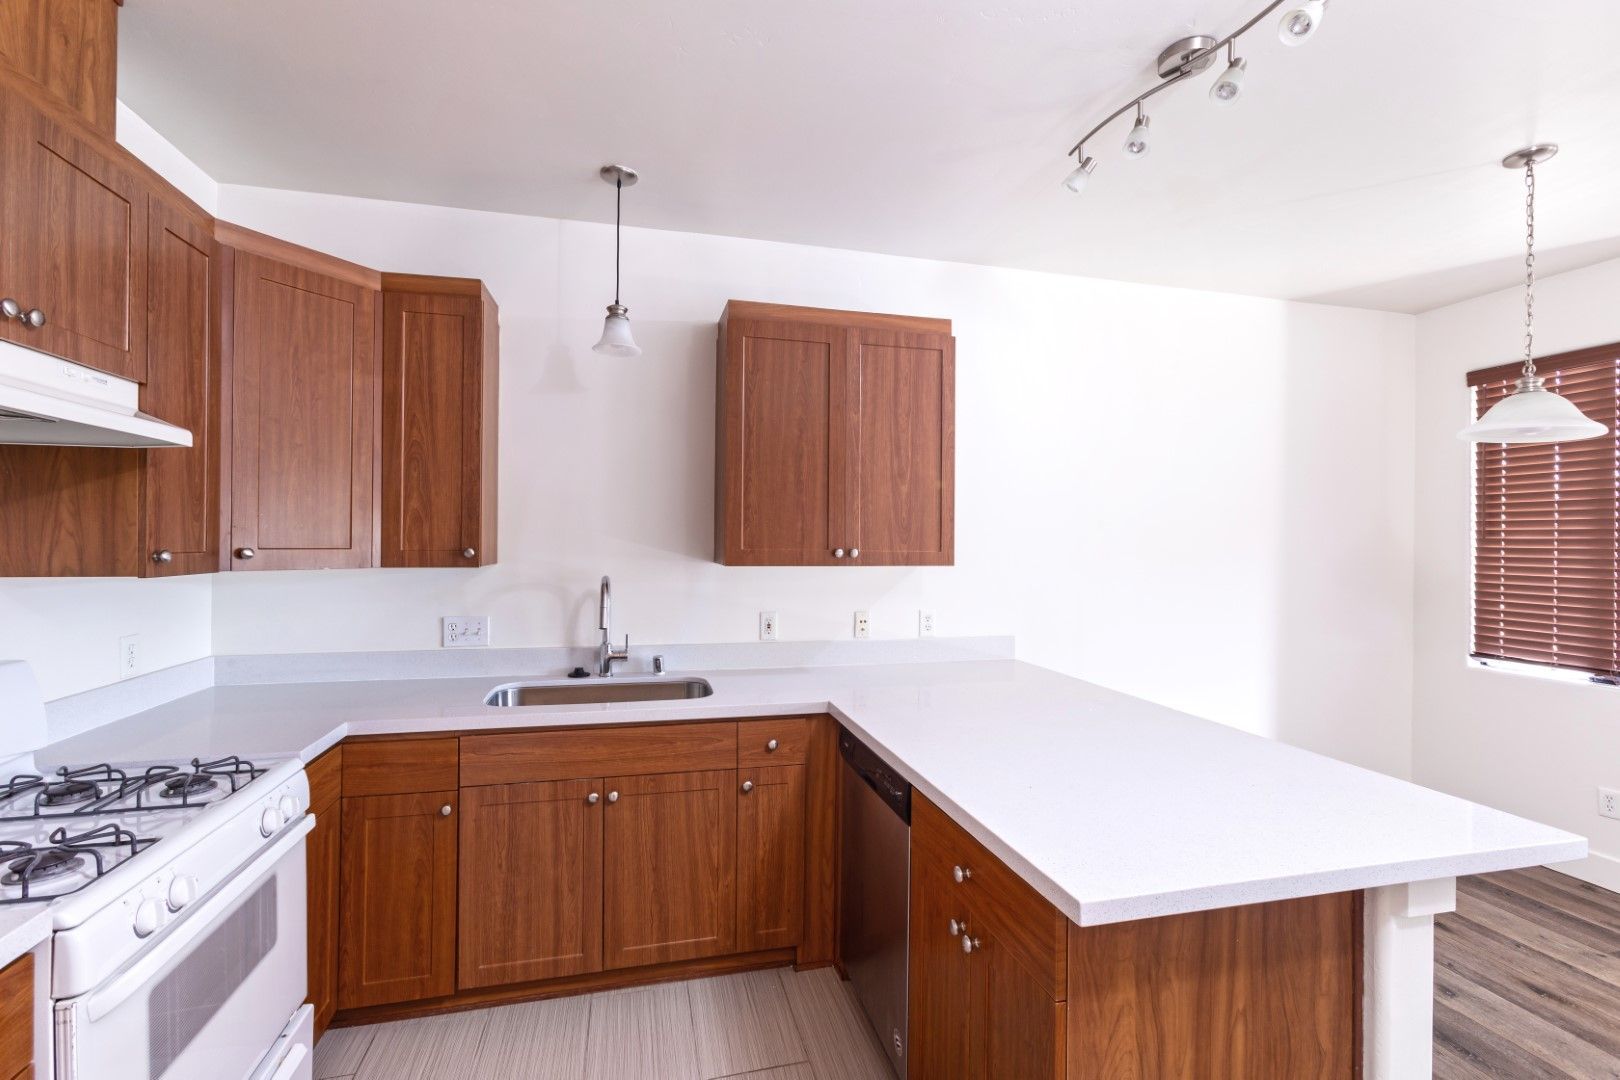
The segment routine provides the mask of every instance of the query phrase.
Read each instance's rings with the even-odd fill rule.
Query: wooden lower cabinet
[[[458,963],[457,987],[467,989],[561,977],[601,970],[603,934],[603,785],[598,779],[471,787],[461,791]]]
[[[958,925],[966,917],[950,887],[950,879],[931,863],[914,858],[911,881],[909,951],[908,1079],[916,1080],[965,1078],[971,1075],[968,1025],[972,1007],[967,955],[961,950],[959,933],[951,933],[953,919]]]
[[[0,970],[0,1076],[31,1077],[34,1058],[34,962],[32,954],[24,954]]]
[[[736,950],[737,933],[736,866],[738,776],[734,769],[605,778],[607,805],[603,813],[604,967],[610,969],[720,955]]]
[[[805,880],[806,782],[803,764],[740,770],[737,822],[737,950],[752,951],[799,945],[803,935]]]
[[[347,1009],[448,995],[455,989],[458,791],[343,798],[339,997],[339,1008]]]
[[[317,821],[306,842],[308,978],[307,1000],[315,1009],[314,1022],[317,1039],[330,1023],[338,1004],[341,849],[341,747],[336,747],[308,764],[306,771],[310,789],[310,808]]]

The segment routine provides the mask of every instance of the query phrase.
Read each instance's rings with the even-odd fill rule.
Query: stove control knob
[[[170,912],[178,913],[196,898],[196,879],[188,875],[177,875],[171,883],[167,893],[167,906]]]
[[[140,938],[145,938],[150,936],[158,930],[161,924],[162,916],[159,901],[152,898],[148,898],[141,901],[136,909],[134,917],[133,930],[136,936]]]
[[[280,812],[274,806],[268,806],[262,812],[261,817],[260,832],[263,837],[268,838],[275,834],[283,824]]]
[[[290,822],[299,816],[298,803],[292,795],[283,795],[278,802],[278,808],[283,821]]]

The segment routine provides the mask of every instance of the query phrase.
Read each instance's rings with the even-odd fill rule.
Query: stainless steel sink
[[[586,679],[506,684],[495,688],[486,695],[484,703],[490,706],[530,706],[588,704],[693,699],[711,696],[714,690],[705,679],[608,680],[597,678]]]

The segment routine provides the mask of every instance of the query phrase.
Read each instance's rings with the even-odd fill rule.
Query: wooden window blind
[[[1603,681],[1620,680],[1620,348],[1619,344],[1538,359],[1537,366],[1547,385],[1610,430],[1604,437],[1560,444],[1524,445],[1477,444],[1475,463],[1475,534],[1472,656],[1483,659],[1504,659],[1590,673]],[[1477,417],[1510,393],[1522,368],[1516,363],[1469,373]]]

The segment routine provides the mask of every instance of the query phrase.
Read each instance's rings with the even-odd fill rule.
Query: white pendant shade
[[[615,304],[609,306],[601,338],[593,347],[594,352],[603,355],[626,358],[640,356],[642,351],[633,338],[626,308],[621,305]]]
[[[1585,416],[1576,406],[1560,395],[1544,389],[1540,379],[1521,379],[1517,390],[1494,406],[1484,415],[1459,433],[1459,438],[1477,443],[1534,444],[1576,441],[1601,436],[1608,432],[1606,426]]]

